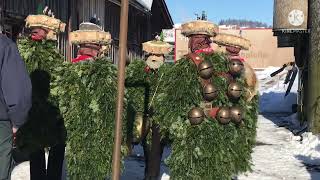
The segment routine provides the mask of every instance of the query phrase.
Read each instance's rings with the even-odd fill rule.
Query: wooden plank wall
[[[76,47],[69,45],[68,38],[68,28],[70,22],[70,32],[78,29],[80,23],[87,21],[95,14],[101,21],[102,28],[111,33],[113,41],[110,50],[109,56],[116,64],[118,59],[119,40],[120,8],[119,4],[114,0],[107,1],[103,0],[28,0],[2,0],[3,4],[4,13],[7,18],[5,23],[12,24],[19,17],[20,22],[17,26],[23,27],[26,16],[30,14],[35,14],[39,3],[43,2],[52,9],[56,17],[60,19],[67,24],[66,31],[59,36],[58,41],[58,47],[63,55],[66,57],[72,58],[76,56]],[[128,46],[128,55],[131,60],[140,58],[143,56],[141,43],[142,43],[151,39],[151,15],[136,8],[130,5],[129,14]],[[10,19],[13,22],[9,22]]]

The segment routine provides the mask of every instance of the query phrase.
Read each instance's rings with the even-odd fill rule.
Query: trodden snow
[[[270,67],[256,72],[259,80],[260,104],[260,114],[258,119],[257,140],[256,146],[253,151],[252,158],[252,171],[239,175],[236,179],[243,180],[320,180],[320,138],[310,133],[304,131],[307,127],[300,124],[297,119],[296,114],[291,114],[291,105],[296,103],[296,99],[298,86],[298,81],[296,80],[290,94],[286,98],[284,96],[287,86],[283,84],[287,70],[274,77],[270,77],[271,73],[279,68],[276,67]],[[143,151],[141,146],[135,146],[132,155],[125,160],[125,169],[121,178],[123,180],[142,180],[144,173],[144,166]],[[29,180],[29,162],[24,162],[16,167],[12,175],[12,180]],[[161,173],[161,180],[170,180],[169,171],[162,160]],[[170,155],[170,148],[166,148],[163,156],[163,160]]]

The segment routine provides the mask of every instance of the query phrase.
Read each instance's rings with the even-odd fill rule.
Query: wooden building
[[[67,23],[67,29],[65,33],[60,36],[58,42],[59,48],[68,60],[75,56],[74,49],[68,44],[68,32],[78,29],[80,23],[87,21],[93,16],[95,15],[100,18],[101,24],[105,31],[109,31],[111,33],[113,41],[109,55],[115,63],[117,63],[118,57],[118,50],[120,26],[120,6],[121,0],[0,0],[0,30],[14,40],[23,29],[24,25],[24,20],[27,15],[36,13],[38,6],[42,3],[52,9],[56,17]],[[152,39],[155,33],[160,33],[162,29],[169,29],[173,27],[173,22],[165,2],[164,0],[153,0],[152,5],[150,9],[147,8],[137,0],[130,0],[128,35],[128,51],[129,59],[132,60],[139,58],[143,55],[141,43]]]

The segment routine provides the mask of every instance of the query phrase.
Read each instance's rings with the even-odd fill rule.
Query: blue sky
[[[166,2],[174,22],[175,23],[181,23],[195,19],[196,19],[195,13],[201,14],[203,10],[207,12],[208,20],[218,23],[222,19],[230,19],[228,18],[237,19],[244,19],[264,22],[268,24],[268,25],[272,25],[273,19],[273,0],[165,0]]]

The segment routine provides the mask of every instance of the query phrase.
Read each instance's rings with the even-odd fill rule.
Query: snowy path
[[[258,123],[257,144],[252,155],[253,161],[253,172],[248,174],[248,176],[243,175],[238,177],[239,180],[306,180],[320,180],[320,173],[316,172],[309,172],[306,167],[299,158],[294,145],[300,138],[293,136],[291,132],[285,128],[279,127],[273,122],[269,119],[282,118],[278,116],[268,116],[267,118],[261,115],[260,114]]]

